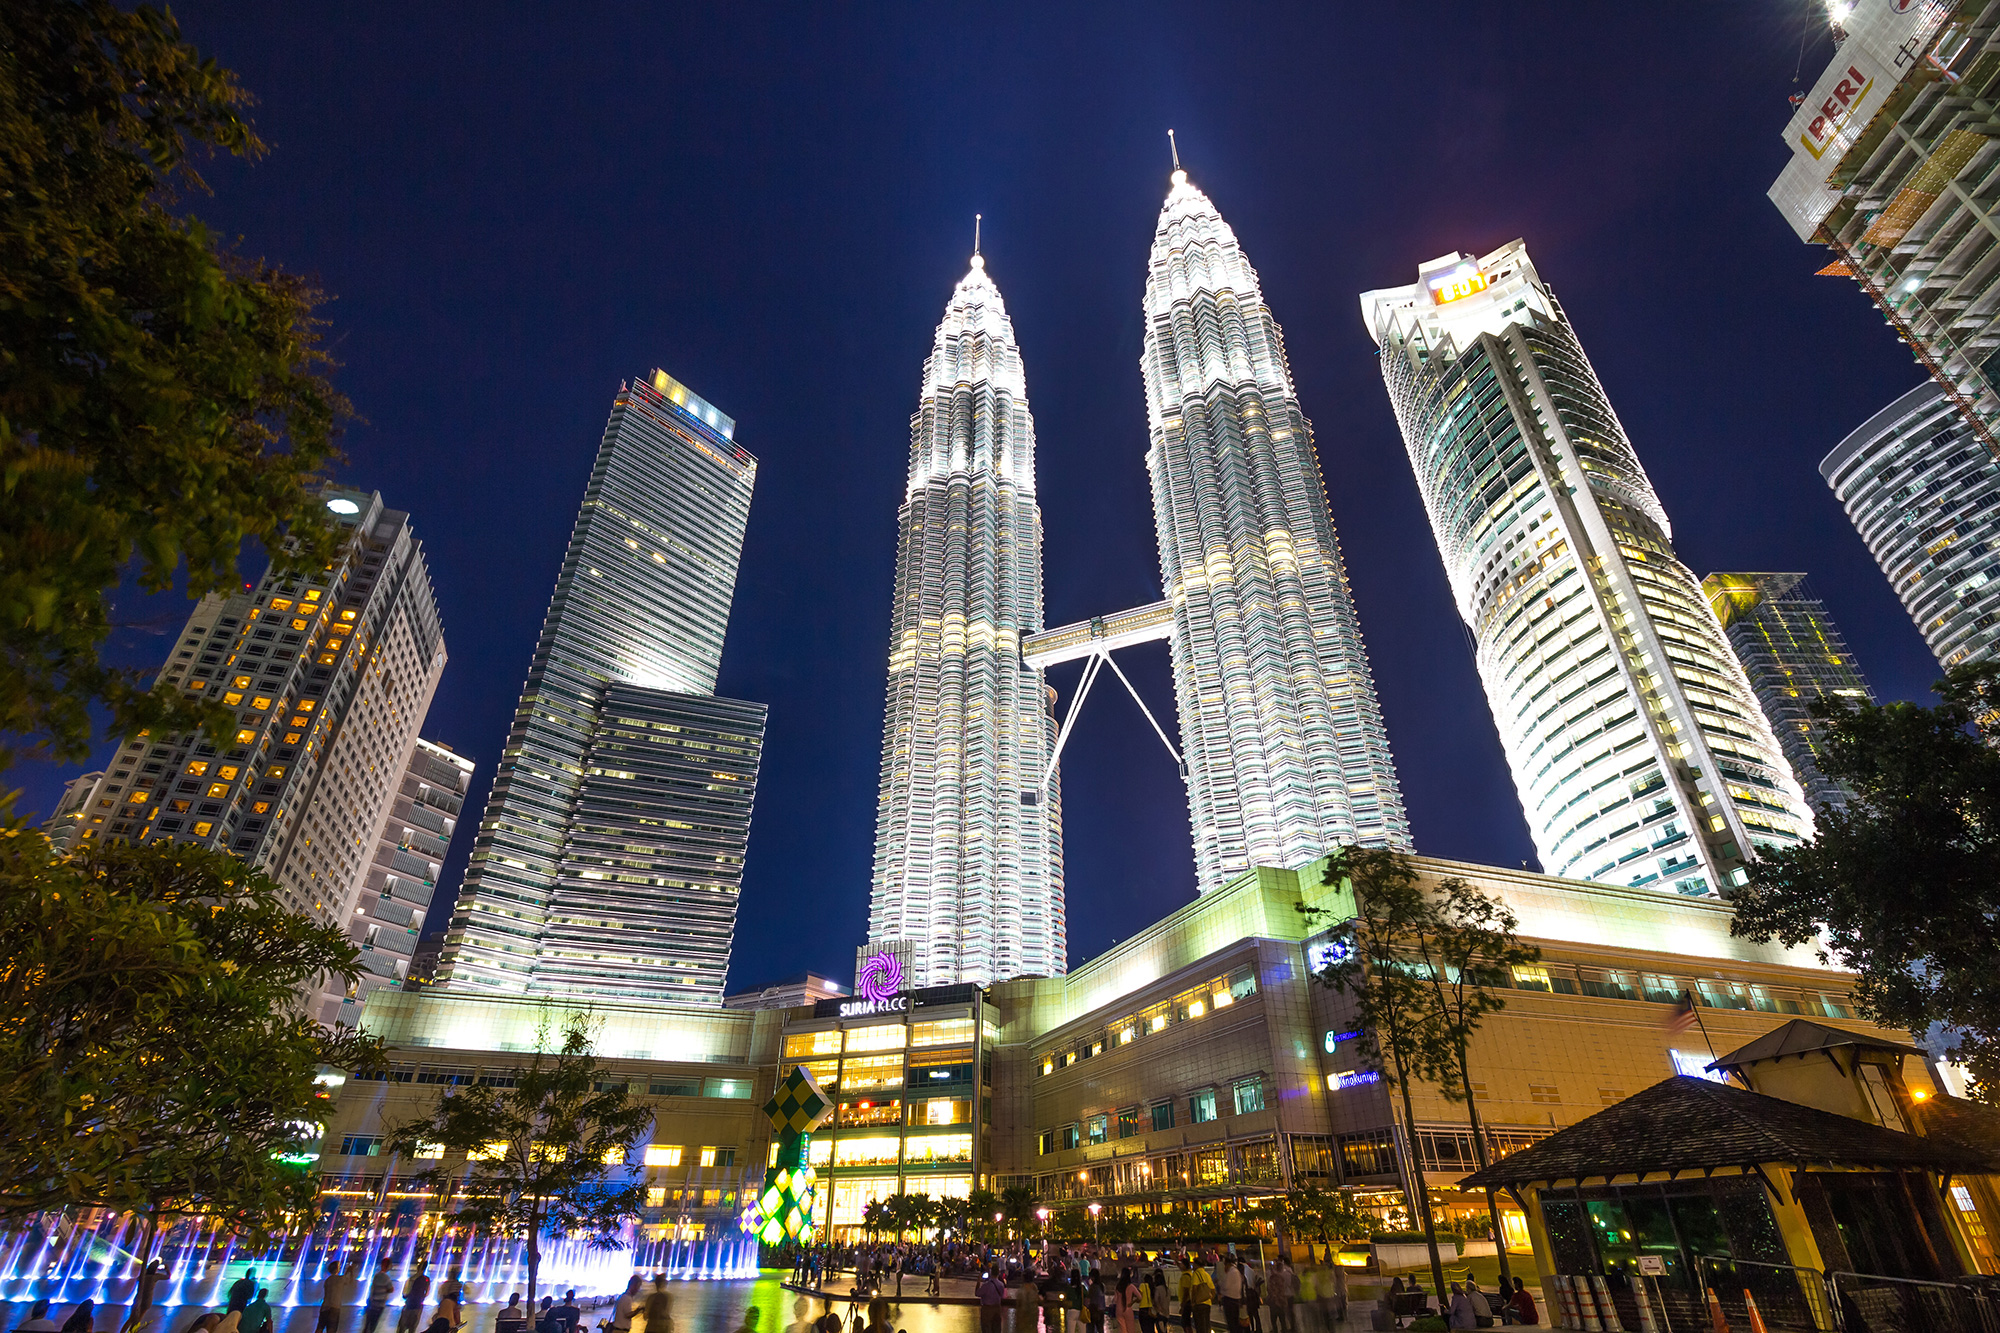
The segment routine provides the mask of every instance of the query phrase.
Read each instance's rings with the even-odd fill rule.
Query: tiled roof
[[[1499,1187],[1545,1181],[1781,1163],[1987,1171],[1986,1156],[1956,1143],[1888,1130],[1864,1121],[1697,1078],[1679,1076],[1664,1081],[1463,1179],[1461,1187]]]

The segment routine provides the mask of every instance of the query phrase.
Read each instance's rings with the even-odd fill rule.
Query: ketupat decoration
[[[762,1241],[774,1244],[803,1238],[815,1228],[816,1172],[809,1162],[810,1136],[833,1112],[833,1103],[805,1068],[796,1066],[781,1082],[763,1109],[773,1125],[778,1148],[757,1203],[759,1218],[757,1234]]]

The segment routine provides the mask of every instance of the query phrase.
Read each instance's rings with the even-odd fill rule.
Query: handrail
[[[1836,1288],[1828,1275],[1821,1270],[1801,1265],[1742,1259],[1721,1255],[1697,1254],[1695,1266],[1699,1288],[1705,1293],[1710,1287],[1707,1266],[1714,1263],[1723,1263],[1738,1267],[1746,1266],[1793,1273],[1797,1279],[1816,1328],[1832,1333],[1841,1333],[1845,1328],[1845,1317]]]

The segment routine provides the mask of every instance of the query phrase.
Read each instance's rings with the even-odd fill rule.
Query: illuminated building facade
[[[1854,792],[1820,770],[1830,723],[1809,713],[1809,705],[1820,696],[1837,695],[1857,704],[1875,702],[1840,631],[1800,573],[1714,573],[1701,583],[1815,816],[1844,808]]]
[[[1694,575],[1675,555],[1668,519],[1560,305],[1517,240],[1479,259],[1453,254],[1420,266],[1416,284],[1362,294],[1361,314],[1381,349],[1381,368],[1460,613],[1473,634],[1476,661],[1539,856],[1550,874],[1705,895],[1742,881],[1755,846],[1790,846],[1810,836],[1813,821],[1802,792]]]
[[[1171,650],[1199,891],[1209,892],[1252,865],[1298,865],[1340,845],[1410,846],[1407,819],[1308,423],[1295,394],[1279,330],[1236,236],[1209,199],[1177,168],[1157,223],[1144,297],[1143,371],[1150,429],[1149,465],[1165,597],[1172,610]]]
[[[221,747],[197,734],[142,735],[122,745],[83,808],[69,811],[67,840],[171,841],[231,852],[273,877],[288,908],[342,926],[350,919],[447,657],[428,567],[407,513],[386,508],[379,494],[330,487],[326,506],[346,537],[331,565],[314,573],[270,571],[246,592],[204,597],[190,617],[157,681],[235,710],[239,730]],[[340,1008],[341,996],[321,996],[314,1017],[331,1020]]]
[[[1819,469],[1940,664],[1947,669],[1992,658],[2000,641],[2000,468],[1955,406],[1935,383],[1925,383],[1906,393],[1846,437],[1822,462]]]
[[[713,697],[757,466],[733,441],[735,422],[664,373],[624,386],[614,403],[445,939],[437,985],[448,990],[720,1004],[763,733],[764,705]]]
[[[1056,726],[1042,672],[1020,660],[1020,641],[1042,627],[1041,519],[1035,491],[1034,438],[1021,354],[1000,294],[977,254],[953,293],[925,365],[922,397],[913,418],[906,496],[901,507],[868,941],[861,953],[894,955],[913,986],[1060,974],[1066,965],[1059,782],[1051,769]]]
[[[444,746],[419,738],[412,747],[346,929],[361,952],[362,978],[343,1001],[337,1019],[355,1027],[368,995],[384,987],[401,987],[408,981],[444,859],[452,842],[475,765]]]
[[[2000,211],[1994,189],[2000,144],[1989,132],[1992,101],[2000,89],[2000,66],[1990,54],[2000,35],[2000,0],[1974,0],[1953,6],[1938,0],[1857,0],[1839,5],[1838,42],[1830,61],[1783,131],[1791,159],[1767,193],[1801,241],[1827,247],[1826,276],[1852,278],[1872,301],[1988,450],[2000,455],[2000,302],[1994,298],[2000,285]]]

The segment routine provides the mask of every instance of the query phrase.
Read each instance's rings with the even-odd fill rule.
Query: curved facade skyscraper
[[[1791,845],[1811,835],[1805,798],[1695,577],[1674,553],[1668,518],[1564,313],[1518,241],[1478,259],[1453,254],[1420,266],[1416,284],[1362,294],[1362,316],[1381,349],[1381,368],[1461,615],[1472,632],[1478,666],[1539,856],[1550,874],[1706,895],[1743,880],[1743,862],[1756,845]]]
[[[869,934],[865,952],[890,951],[902,961],[905,985],[927,986],[1063,973],[1066,961],[1059,784],[1047,776],[1056,733],[1042,672],[1021,663],[1020,640],[1042,628],[1041,519],[1035,495],[1034,436],[1020,351],[1000,294],[977,254],[952,295],[925,366],[920,404],[912,419],[907,495],[901,507]]]
[[[1819,468],[1940,664],[1947,669],[2000,656],[2000,527],[2000,466],[1984,448],[1957,408],[1933,381],[1908,391],[1847,436],[1822,462]]]
[[[1294,867],[1345,844],[1409,848],[1407,819],[1307,420],[1294,393],[1281,335],[1236,236],[1207,197],[1177,169],[1159,217],[1145,290],[1143,371],[1151,432],[1148,456],[1165,595],[1175,617],[1171,646],[1199,891],[1210,892],[1253,865]]]

